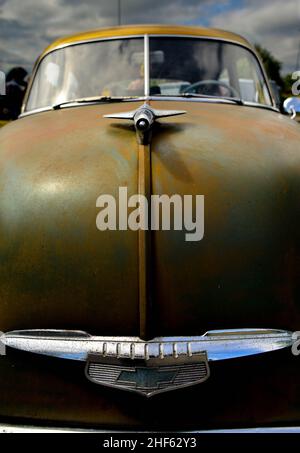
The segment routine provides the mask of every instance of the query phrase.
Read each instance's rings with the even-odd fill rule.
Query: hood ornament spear
[[[186,111],[174,110],[162,110],[154,109],[146,103],[137,109],[137,110],[106,115],[103,116],[106,118],[121,119],[125,119],[129,120],[134,121],[135,128],[137,133],[139,143],[144,145],[149,143],[150,135],[151,130],[154,123],[157,119],[167,117],[181,115],[186,113]]]

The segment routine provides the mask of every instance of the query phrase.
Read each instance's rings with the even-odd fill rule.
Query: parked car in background
[[[0,315],[1,343],[8,349],[0,359],[0,418],[4,426],[43,426],[113,430],[192,430],[240,428],[300,427],[299,359],[290,352],[300,326],[300,257],[299,250],[300,212],[300,130],[298,124],[280,113],[263,68],[253,47],[242,37],[226,31],[192,27],[147,25],[101,29],[63,38],[50,45],[38,59],[24,101],[20,118],[0,131]],[[154,211],[152,202],[169,200],[169,221],[156,223],[160,210]],[[137,209],[136,228],[128,228],[133,208]],[[141,215],[154,221],[141,226]]]

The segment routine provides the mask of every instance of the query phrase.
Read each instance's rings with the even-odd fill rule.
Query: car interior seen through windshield
[[[268,105],[272,104],[261,68],[255,56],[248,49],[236,44],[210,39],[178,37],[150,37],[149,43],[150,77],[150,95],[169,96],[198,95],[240,99],[245,102]],[[145,84],[144,47],[144,39],[139,37],[108,40],[73,45],[51,52],[43,58],[37,70],[25,109],[28,111],[78,99],[102,96],[143,96]]]

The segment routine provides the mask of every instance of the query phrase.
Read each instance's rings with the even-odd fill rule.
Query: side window
[[[252,73],[252,69],[249,60],[246,56],[242,56],[244,57],[239,58],[236,63],[237,75],[239,82],[239,86],[242,98],[250,102],[258,102],[257,80],[256,75]]]
[[[257,62],[251,54],[247,55],[243,52],[244,53],[237,56],[236,63],[236,72],[238,80],[241,96],[245,101],[264,104],[270,104],[270,98],[268,94],[267,88],[259,70]]]

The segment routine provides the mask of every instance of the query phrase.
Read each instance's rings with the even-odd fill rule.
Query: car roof
[[[160,35],[168,35],[191,36],[208,38],[219,39],[236,43],[241,44],[253,50],[253,48],[249,42],[240,35],[223,30],[210,28],[172,25],[159,25],[137,25],[119,26],[86,31],[82,33],[71,35],[58,39],[47,47],[41,56],[42,57],[46,54],[58,48],[82,42],[94,41],[100,39],[118,37],[124,37],[147,34]]]

